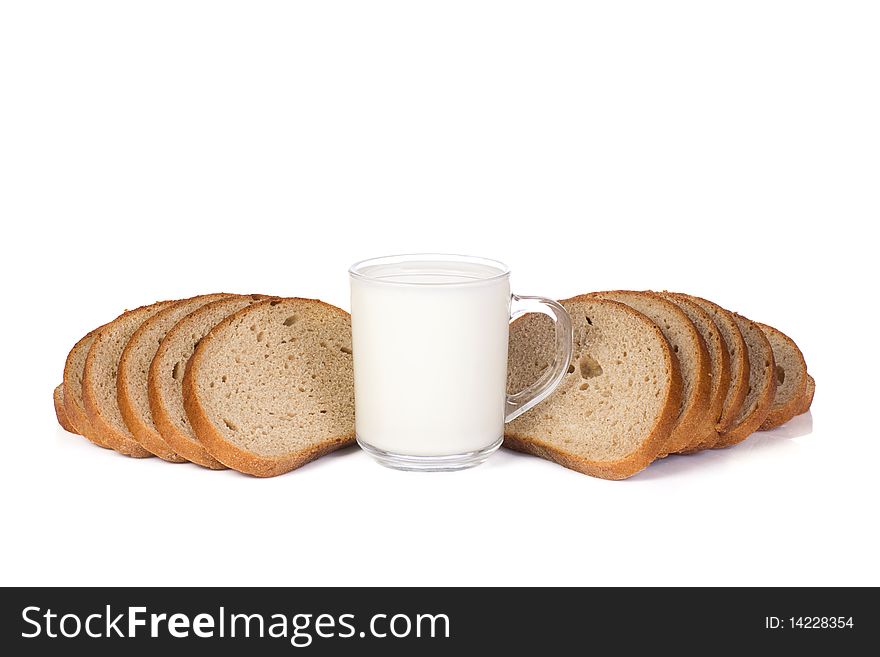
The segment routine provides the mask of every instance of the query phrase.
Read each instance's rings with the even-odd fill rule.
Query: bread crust
[[[649,299],[664,305],[668,311],[678,317],[682,325],[688,327],[691,339],[697,346],[697,351],[692,355],[697,363],[696,374],[690,397],[683,400],[680,413],[669,437],[667,448],[661,456],[688,450],[691,446],[701,443],[711,431],[715,424],[710,414],[709,405],[711,382],[711,372],[708,350],[702,337],[686,314],[672,302],[653,292],[641,291],[614,290],[616,291],[589,293],[590,297],[603,298],[607,295],[623,295],[636,298]],[[681,366],[678,358],[673,351],[672,357],[679,365],[680,372]]]
[[[671,293],[675,295],[690,299],[711,313],[714,312],[725,318],[730,331],[729,335],[723,331],[720,332],[722,340],[728,352],[728,357],[730,361],[730,382],[720,421],[715,425],[719,441],[721,435],[733,427],[741,410],[748,392],[748,385],[750,374],[750,368],[747,347],[744,339],[738,327],[733,313],[713,302],[698,296],[681,293]],[[707,442],[704,447],[715,447]],[[733,340],[733,344],[729,344],[729,340]]]
[[[171,463],[185,463],[187,459],[175,452],[156,429],[146,423],[138,410],[132,397],[131,364],[135,356],[134,351],[146,331],[163,318],[164,314],[172,311],[182,304],[203,299],[220,299],[234,297],[230,294],[218,293],[197,296],[178,301],[164,308],[141,324],[132,335],[124,349],[120,358],[117,379],[117,399],[123,419],[135,440],[145,449],[162,459]]]
[[[815,379],[807,373],[807,384],[805,393],[800,405],[799,404],[797,415],[803,414],[809,411],[815,394]]]
[[[155,455],[145,449],[132,438],[118,430],[105,416],[99,402],[95,388],[97,375],[95,361],[97,349],[117,323],[126,320],[133,314],[149,308],[172,303],[172,301],[160,301],[153,304],[149,304],[126,312],[96,331],[95,339],[86,358],[83,376],[83,401],[87,417],[94,431],[101,440],[110,447],[123,454],[136,458],[147,458]]]
[[[335,306],[316,299],[292,298],[270,298],[246,307],[230,315],[216,325],[200,342],[186,366],[183,382],[184,407],[197,439],[214,458],[229,468],[257,477],[271,477],[287,473],[330,452],[354,443],[355,431],[327,438],[320,443],[299,451],[273,458],[261,456],[244,450],[229,441],[215,428],[199,398],[196,382],[207,349],[222,331],[241,316],[267,304],[289,301],[297,301],[320,305],[335,312],[348,316],[347,312]]]
[[[709,313],[701,306],[693,300],[683,295],[678,295],[666,292],[659,294],[679,306],[684,310],[698,316],[701,322],[713,329],[713,345],[706,344],[710,363],[710,391],[707,406],[707,423],[705,436],[694,441],[690,447],[680,453],[694,453],[715,444],[718,438],[717,426],[723,413],[724,404],[730,385],[730,356],[722,338],[720,329]]]
[[[795,342],[788,336],[774,327],[761,323],[755,322],[767,336],[771,335],[784,342],[789,349],[793,352],[803,373],[798,389],[787,402],[778,402],[775,397],[768,416],[760,426],[759,430],[769,430],[785,424],[798,414],[807,394],[808,382],[807,367],[803,354]]]
[[[111,449],[98,435],[92,427],[85,410],[77,401],[72,389],[74,377],[82,377],[83,370],[75,371],[73,361],[78,351],[83,349],[101,327],[84,335],[71,349],[65,361],[62,386],[63,390],[63,401],[65,414],[75,433],[82,435],[95,445],[107,449]]]
[[[536,436],[520,434],[509,429],[509,425],[505,427],[504,446],[514,450],[534,455],[557,463],[567,468],[592,476],[610,480],[623,480],[636,474],[648,466],[668,446],[669,436],[676,422],[681,402],[682,383],[678,364],[668,343],[656,325],[648,318],[624,304],[613,300],[601,299],[603,303],[615,304],[621,311],[634,317],[644,325],[646,331],[654,334],[663,349],[663,360],[671,375],[662,408],[648,436],[636,451],[617,461],[592,461],[566,452],[544,441]],[[564,305],[579,302],[592,302],[597,298],[589,293],[560,301]]]
[[[63,397],[63,384],[59,384],[53,391],[53,401],[56,417],[59,424],[65,431],[75,434],[79,434],[70,422],[64,408]]]
[[[747,341],[747,347],[750,361],[763,362],[764,366],[758,380],[760,388],[755,405],[749,414],[739,420],[739,423],[727,432],[720,434],[719,439],[714,448],[723,448],[735,445],[746,439],[760,427],[770,413],[776,389],[775,362],[771,345],[764,334],[756,323],[739,314],[735,313],[738,322],[753,326],[752,333],[760,343],[759,353],[755,353],[753,348]],[[754,367],[754,363],[750,363],[750,369]]]
[[[162,393],[160,380],[162,375],[159,367],[165,353],[171,344],[178,339],[179,334],[185,329],[186,320],[205,314],[211,313],[214,309],[222,305],[241,298],[237,296],[231,296],[206,304],[189,314],[168,331],[151,363],[148,378],[148,395],[154,422],[162,438],[176,453],[190,461],[207,468],[217,470],[227,469],[225,465],[214,458],[201,444],[179,430],[172,418]],[[248,295],[252,298],[269,299],[264,295]]]

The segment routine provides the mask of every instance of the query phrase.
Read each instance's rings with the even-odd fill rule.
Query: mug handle
[[[536,381],[524,389],[512,395],[507,396],[505,412],[505,424],[527,411],[551,394],[562,380],[570,365],[572,357],[572,327],[570,318],[564,307],[557,302],[540,296],[521,296],[512,294],[510,322],[527,313],[539,313],[547,315],[554,321],[555,331],[556,357],[553,365]]]

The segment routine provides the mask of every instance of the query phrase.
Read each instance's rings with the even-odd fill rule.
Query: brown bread
[[[798,415],[808,412],[810,410],[813,400],[815,392],[815,380],[808,373],[807,378],[807,384],[805,394],[798,408]]]
[[[64,430],[74,434],[78,433],[70,422],[64,409],[63,394],[63,384],[59,384],[53,391],[53,402],[57,420],[59,424]]]
[[[749,380],[749,364],[748,351],[743,337],[733,313],[710,301],[696,296],[676,293],[676,296],[684,297],[696,303],[709,313],[718,327],[730,362],[730,382],[724,403],[721,418],[717,425],[717,432],[722,433],[733,427],[741,410],[748,390]]]
[[[87,334],[76,343],[70,351],[65,362],[63,377],[63,399],[65,414],[75,432],[85,437],[94,444],[104,448],[110,448],[92,428],[85,410],[82,397],[82,381],[86,357],[94,339],[97,330],[93,330]]]
[[[184,409],[182,384],[187,364],[197,345],[213,327],[232,314],[264,298],[256,296],[237,296],[212,302],[196,310],[183,318],[168,331],[150,365],[148,384],[150,407],[156,427],[164,440],[174,451],[190,461],[211,469],[222,469],[226,467],[209,454],[195,436]]]
[[[259,477],[275,476],[292,470],[324,454],[354,442],[354,396],[350,316],[345,311],[317,300],[289,298],[267,300],[253,304],[224,319],[202,339],[188,362],[183,383],[184,406],[196,437],[213,457],[228,467]]]
[[[730,385],[730,356],[721,337],[720,330],[710,314],[693,300],[681,295],[662,293],[663,297],[673,302],[681,308],[696,327],[707,347],[710,360],[710,391],[708,405],[709,414],[712,426],[707,428],[707,434],[702,438],[694,441],[688,451],[692,452],[714,445],[718,439],[717,426],[721,419],[724,405]]]
[[[721,434],[715,448],[729,447],[743,441],[760,427],[769,415],[776,389],[775,365],[773,352],[769,342],[757,324],[736,313],[735,318],[746,343],[749,361],[749,385],[744,403],[733,427],[728,431]]]
[[[808,381],[807,367],[802,352],[791,338],[775,328],[765,324],[757,323],[771,344],[775,363],[776,391],[769,415],[759,429],[764,430],[773,429],[787,422],[800,413],[807,393]]]
[[[123,350],[131,336],[142,323],[173,302],[164,301],[125,312],[116,319],[97,330],[85,360],[82,383],[82,391],[84,407],[92,429],[104,443],[123,454],[139,458],[149,457],[154,455],[137,443],[124,421],[117,400],[117,377],[119,361]]]
[[[178,463],[186,461],[165,442],[155,425],[150,408],[148,393],[148,376],[150,365],[168,330],[189,313],[210,302],[231,296],[227,294],[209,294],[178,301],[167,306],[142,323],[127,342],[120,358],[117,379],[117,399],[122,417],[135,440],[144,448],[167,461]]]
[[[641,471],[668,447],[668,439],[679,413],[682,383],[673,353],[658,327],[645,316],[624,304],[584,294],[561,302],[571,316],[574,330],[572,366],[560,385],[546,400],[506,425],[504,445],[509,448],[539,456],[588,475],[609,479],[624,479]],[[511,324],[508,366],[508,391],[517,392],[539,377],[553,359],[555,339],[553,326],[545,316],[529,314]]]
[[[711,366],[707,347],[693,323],[677,305],[655,293],[630,291],[595,292],[593,296],[617,301],[626,304],[647,317],[656,324],[672,348],[674,358],[678,358],[682,381],[682,400],[679,416],[670,436],[666,454],[688,450],[693,445],[697,445],[713,431],[715,424],[709,408],[711,381]]]

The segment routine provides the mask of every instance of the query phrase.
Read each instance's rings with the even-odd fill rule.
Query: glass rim
[[[460,254],[440,253],[407,253],[374,257],[358,261],[351,265],[348,271],[351,278],[370,282],[376,284],[394,286],[439,287],[479,285],[509,277],[510,273],[510,268],[500,261],[488,258]],[[493,269],[497,272],[489,276],[458,281],[430,282],[398,281],[389,281],[369,275],[363,271],[368,267],[377,266],[385,264],[396,264],[420,261],[429,261],[451,263],[464,263],[480,265]]]

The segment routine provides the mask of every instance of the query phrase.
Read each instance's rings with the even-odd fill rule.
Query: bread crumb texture
[[[565,302],[574,326],[572,364],[560,385],[551,396],[531,410],[508,424],[508,432],[521,436],[530,436],[558,449],[589,461],[618,461],[637,451],[652,431],[667,402],[672,374],[662,336],[634,312],[626,312],[619,304],[598,300]],[[508,392],[516,392],[536,380],[552,364],[554,333],[552,322],[544,315],[528,315],[512,324],[509,351]]]
[[[258,303],[232,316],[215,328],[201,346],[198,372],[193,381],[198,400],[210,422],[225,440],[242,450],[262,457],[277,458],[309,449],[334,437],[354,435],[354,394],[350,318],[346,312],[317,301],[286,299]]]

